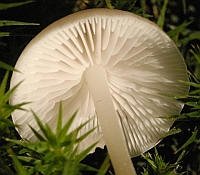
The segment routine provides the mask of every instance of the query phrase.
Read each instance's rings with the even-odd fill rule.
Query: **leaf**
[[[105,175],[108,170],[110,166],[110,160],[108,155],[107,155],[103,163],[98,171],[97,175]]]
[[[85,158],[88,154],[95,146],[98,142],[95,142],[95,143],[91,145],[87,148],[81,152],[81,153],[76,156],[76,161],[80,162],[81,161]]]
[[[90,130],[89,131],[82,135],[78,138],[77,137],[77,142],[81,142],[83,140],[87,137],[89,136],[87,135],[89,135],[93,132],[95,132],[93,131],[97,128],[94,128]]]
[[[12,121],[8,119],[3,116],[2,117],[0,113],[0,126],[2,126],[3,123],[7,125],[6,126],[14,127],[14,125]],[[0,128],[0,130],[1,129],[3,128]]]
[[[30,127],[32,131],[35,135],[40,141],[45,141],[45,138],[31,126],[29,124],[29,128]]]
[[[149,154],[151,153],[147,153],[146,155],[145,153],[145,157],[143,154],[143,159],[144,157],[146,161],[147,159],[147,161],[154,171],[155,171],[157,167],[153,160],[152,159],[151,155]]]
[[[198,46],[195,47],[193,46],[193,49],[189,51],[193,54],[194,58],[197,60],[198,64],[200,64],[200,47]],[[200,35],[200,31],[198,35]],[[199,36],[200,37],[200,36]],[[200,38],[199,38],[200,39]]]
[[[88,123],[91,121],[89,120],[83,123],[75,129],[69,133],[69,135],[71,138],[75,138],[77,139],[73,141],[78,142],[79,142],[83,139],[92,132],[90,131],[86,132],[83,136],[82,138],[82,136],[79,138],[77,138],[78,134],[83,127]],[[91,130],[95,130],[95,128],[94,128]]]
[[[166,133],[161,136],[161,138],[163,138],[177,134],[181,132],[182,130],[178,128],[173,128],[171,129]]]
[[[3,97],[5,93],[8,79],[9,73],[8,71],[7,71],[1,83],[0,88],[0,97]]]
[[[31,164],[28,168],[32,168],[35,174],[39,173],[47,175],[50,175],[55,173],[59,174],[68,175],[68,174],[72,175],[76,175],[81,174],[81,171],[93,171],[97,172],[97,169],[89,166],[82,163],[81,162],[89,153],[97,143],[97,142],[92,145],[88,146],[84,151],[79,152],[78,148],[80,142],[88,136],[95,128],[78,137],[79,132],[90,120],[84,123],[75,129],[69,132],[69,129],[73,123],[75,117],[77,112],[75,112],[72,116],[66,123],[62,128],[62,105],[60,102],[60,106],[58,114],[57,126],[58,130],[54,133],[48,124],[44,124],[34,112],[33,113],[36,121],[42,133],[41,135],[40,133],[30,126],[31,129],[39,140],[34,142],[14,140],[15,139],[6,139],[6,141],[9,141],[15,144],[23,146],[26,151],[23,150],[21,157],[19,154],[19,159]],[[57,138],[57,132],[59,133]],[[23,155],[29,155],[27,156]]]
[[[148,170],[144,169],[145,170],[147,171],[144,171],[148,174],[147,172],[152,172],[153,175],[176,175],[175,172],[175,166],[176,168],[175,164],[170,164],[165,162],[162,157],[158,154],[157,150],[155,148],[155,152],[152,157],[150,153],[146,154],[144,154],[146,155],[142,157],[147,161],[150,168],[146,169]]]
[[[32,1],[27,1],[15,3],[0,3],[0,10],[5,10],[9,8],[12,8],[20,6],[34,2],[35,1],[30,0]]]
[[[78,175],[81,173],[78,174],[78,173],[80,170],[78,165],[77,162],[72,161],[70,162],[71,161],[66,161],[65,166],[64,164],[64,169],[62,175]]]
[[[187,85],[192,86],[198,88],[200,88],[200,83],[191,82],[181,81],[179,81]]]
[[[174,28],[171,29],[168,33],[169,36],[173,37],[178,34],[181,33],[183,33],[192,22],[193,21],[188,21],[190,22],[186,21],[184,22],[183,23],[179,25]]]
[[[90,171],[97,172],[99,170],[95,168],[85,164],[81,164],[80,165],[79,164],[80,170],[85,171]]]
[[[17,156],[17,159],[25,162],[29,162],[35,160],[31,157],[27,156]]]
[[[111,0],[105,0],[106,4],[106,6],[110,9],[114,9],[114,6],[112,6]]]
[[[194,95],[190,97],[194,98],[200,99],[200,96],[194,96],[196,93],[196,95],[200,94],[200,89],[196,90],[193,90],[190,92],[190,95]],[[191,96],[187,96],[189,97]]]
[[[179,156],[178,157],[176,162],[178,163],[184,158],[186,151],[187,150],[183,150]]]
[[[25,144],[24,143],[26,142],[19,140],[12,139],[8,138],[5,138],[6,141],[9,142],[19,145],[24,146]]]
[[[20,83],[11,89],[7,91],[6,91],[7,89],[9,73],[9,71],[7,70],[0,85],[0,130],[1,134],[6,133],[4,132],[10,129],[7,127],[14,127],[14,125],[9,118],[12,112],[17,109],[21,110],[25,110],[21,107],[23,106],[27,104],[28,103],[22,103],[14,105],[9,104],[9,102],[8,102],[13,92],[18,86]],[[12,67],[10,67],[6,64],[3,64],[3,67],[5,67],[7,69],[12,69]],[[0,64],[1,66],[2,64]]]
[[[0,27],[7,26],[17,26],[32,25],[40,25],[36,23],[31,23],[18,21],[4,20],[0,20]]]
[[[165,20],[165,16],[167,8],[168,0],[164,0],[164,2],[161,10],[160,15],[158,19],[157,24],[162,28],[163,28]]]
[[[59,140],[63,140],[65,136],[72,124],[76,116],[77,112],[77,110],[70,118],[67,122],[63,127],[61,131],[58,133],[57,132],[57,136]]]
[[[0,105],[1,109],[0,107],[0,113],[2,117],[7,118],[10,116],[13,111],[17,109],[20,110],[25,110],[25,109],[21,107],[27,104],[30,104],[25,102],[24,103],[16,104],[18,105],[13,105],[7,104],[7,103],[2,105],[1,103]]]
[[[31,129],[39,140],[35,142],[31,142],[25,141],[22,142],[17,140],[8,139],[6,140],[16,144],[21,145],[26,148],[30,151],[29,155],[34,154],[33,156],[29,157],[22,157],[26,161],[32,160],[37,167],[38,171],[44,174],[48,174],[54,172],[61,172],[61,169],[65,169],[64,173],[77,175],[81,170],[82,166],[88,169],[86,170],[92,171],[97,170],[89,166],[82,164],[81,162],[88,154],[91,150],[97,143],[95,143],[79,153],[78,152],[78,143],[87,137],[94,129],[93,129],[78,137],[79,132],[89,121],[84,123],[75,129],[68,133],[69,129],[73,122],[76,115],[76,111],[64,126],[62,128],[62,105],[60,104],[58,115],[57,126],[58,138],[56,132],[55,135],[53,131],[48,124],[43,124],[37,115],[32,111],[36,121],[42,133],[42,135],[30,126]],[[40,159],[34,159],[35,154],[39,154],[41,156]],[[66,160],[67,164],[64,166],[64,162],[62,162]],[[43,164],[40,164],[42,160]],[[56,161],[56,167],[54,165]]]
[[[171,39],[172,38],[176,43],[178,43],[180,34],[184,32],[185,30],[186,32],[187,27],[193,22],[189,21],[191,22],[184,22],[180,25],[175,27],[176,28],[173,28],[168,32],[167,33]]]
[[[0,32],[0,37],[10,36],[10,33],[8,32]]]
[[[0,62],[0,68],[10,71],[12,71],[21,72],[17,70],[13,67],[1,61]]]
[[[189,34],[190,35],[186,37],[181,40],[181,44],[182,42],[183,44],[184,45],[193,40],[200,40],[200,31],[193,31],[193,32]]]
[[[50,144],[50,145],[54,146],[57,145],[56,136],[53,132],[51,128],[50,128],[48,124],[45,124],[45,128],[47,135],[47,139]]]
[[[1,96],[0,103],[0,105],[4,103],[8,102],[10,97],[13,93],[18,87],[22,82],[20,82],[11,89],[6,92],[5,93],[5,94]]]
[[[14,163],[15,167],[16,170],[18,175],[28,175],[28,174],[22,165],[14,154],[12,150],[10,148],[8,151]]]
[[[192,111],[194,112],[190,112],[182,114],[178,119],[193,119],[191,118],[195,119],[196,117],[196,119],[200,118],[199,111]]]
[[[62,102],[60,102],[58,115],[57,119],[58,117],[56,131],[56,135],[58,136],[60,132],[62,129],[62,114],[63,116],[62,111]]]
[[[194,142],[196,142],[194,141],[198,138],[197,137],[198,130],[197,129],[193,132],[192,133],[192,134],[188,140],[176,151],[176,153],[180,152],[182,150],[186,149],[186,147],[187,147]]]
[[[199,40],[200,40],[200,31],[196,31],[192,32],[189,36],[189,39],[192,40],[196,39]]]
[[[199,102],[186,102],[185,104],[192,107],[197,107],[198,103]]]
[[[48,138],[48,133],[45,127],[42,122],[36,114],[36,112],[35,114],[32,110],[32,113],[36,121],[36,122],[43,134],[46,138],[47,140]]]

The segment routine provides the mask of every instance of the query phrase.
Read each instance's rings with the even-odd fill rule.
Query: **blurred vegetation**
[[[33,1],[17,2],[13,0],[0,0],[0,105],[0,175],[12,175],[16,174],[23,175],[28,175],[32,174],[36,175],[43,174],[47,175],[66,174],[74,175],[83,174],[91,175],[94,174],[102,175],[106,174],[110,175],[114,173],[107,157],[106,149],[97,148],[95,153],[86,156],[93,145],[79,154],[75,154],[78,142],[85,138],[90,132],[80,138],[77,137],[77,133],[80,128],[70,133],[68,129],[75,115],[61,128],[62,113],[61,108],[58,112],[58,125],[57,133],[53,133],[48,126],[41,123],[37,116],[33,113],[44,135],[41,135],[32,129],[39,139],[37,143],[32,143],[25,141],[20,141],[20,137],[17,133],[10,117],[11,112],[16,109],[23,110],[23,104],[12,106],[8,103],[10,96],[19,85],[10,90],[8,89],[10,73],[16,71],[13,67],[19,55],[28,42],[40,31],[52,22],[62,17],[80,10],[90,8],[105,8],[126,10],[132,12],[149,19],[156,23],[172,38],[183,55],[185,59],[190,77],[190,82],[183,82],[191,86],[189,95],[182,97],[175,97],[186,104],[180,116],[172,116],[177,119],[172,127],[173,129],[165,139],[147,153],[133,159],[138,175],[177,175],[179,174],[200,175],[200,47],[199,43],[200,35],[200,27],[199,4],[198,0],[147,0],[62,0],[37,0]],[[63,137],[62,133],[67,133],[67,137]],[[64,150],[64,154],[59,153]]]

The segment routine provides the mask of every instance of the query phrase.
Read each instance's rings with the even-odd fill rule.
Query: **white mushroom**
[[[175,45],[168,36],[153,23],[141,17],[135,15],[131,13],[118,10],[98,9],[92,9],[79,12],[68,16],[57,21],[49,26],[33,39],[24,50],[17,62],[15,68],[21,72],[14,72],[12,76],[11,87],[23,80],[23,82],[15,92],[11,100],[12,104],[28,101],[33,102],[25,106],[27,109],[31,109],[39,115],[43,121],[55,128],[56,120],[56,113],[60,101],[63,101],[63,110],[64,120],[67,121],[69,116],[78,109],[79,110],[72,129],[78,126],[89,119],[91,119],[89,123],[82,129],[80,135],[95,127],[98,127],[91,135],[80,144],[80,150],[84,149],[99,139],[98,147],[102,147],[106,144],[110,155],[113,166],[117,175],[127,175],[136,174],[131,162],[130,158],[138,155],[148,150],[157,144],[160,140],[163,134],[168,131],[174,121],[166,119],[167,116],[178,114],[181,110],[183,105],[171,98],[171,96],[178,95],[183,95],[187,93],[188,87],[180,83],[179,80],[186,81],[187,79],[186,67],[182,57]],[[19,111],[15,111],[12,115],[14,122],[21,126],[18,130],[20,135],[24,138],[31,140],[36,139],[28,126],[29,124],[37,130],[39,129],[35,122],[31,112]]]

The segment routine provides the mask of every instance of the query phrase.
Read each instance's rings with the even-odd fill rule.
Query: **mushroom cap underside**
[[[106,72],[109,88],[114,106],[122,126],[129,151],[132,157],[144,152],[156,145],[164,134],[168,131],[174,121],[166,118],[172,115],[179,114],[183,105],[172,98],[176,95],[185,95],[188,91],[188,87],[179,81],[188,81],[186,67],[184,61],[181,55],[172,40],[160,29],[154,24],[148,20],[128,12],[118,10],[100,9],[89,9],[65,17],[55,22],[46,28],[31,41],[24,50],[18,60],[15,67],[19,72],[13,72],[11,83],[11,88],[21,81],[23,81],[14,93],[10,101],[12,105],[22,102],[31,102],[24,107],[32,110],[54,129],[56,125],[58,107],[61,100],[63,105],[63,119],[65,123],[78,108],[78,112],[71,130],[90,119],[89,123],[81,130],[80,135],[95,127],[97,128],[94,132],[87,137],[80,145],[81,150],[87,147],[99,139],[97,146],[104,147],[104,142],[101,131],[95,111],[94,103],[85,81],[85,71],[96,65],[102,66]],[[30,125],[37,130],[39,129],[31,112],[17,110],[12,114],[13,122],[21,126],[18,129],[20,135],[24,138],[32,140],[36,139],[29,126]]]

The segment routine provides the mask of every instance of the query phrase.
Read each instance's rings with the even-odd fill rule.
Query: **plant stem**
[[[111,160],[116,175],[136,175],[136,173],[132,163],[131,160],[126,143],[121,124],[117,113],[113,105],[111,93],[110,93],[106,74],[105,69],[100,66],[95,65],[87,70],[86,69],[85,75],[85,79],[88,86],[90,92],[93,98],[96,112],[100,125],[103,135]]]

